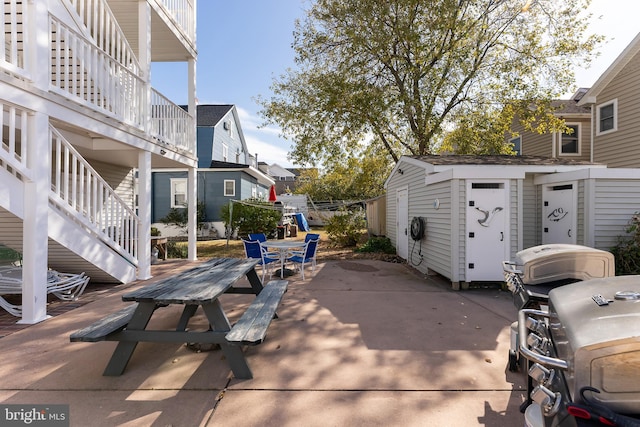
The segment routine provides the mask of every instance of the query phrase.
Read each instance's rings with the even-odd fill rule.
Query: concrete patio
[[[447,281],[437,276],[423,277],[405,265],[369,260],[322,262],[303,282],[298,274],[291,277],[289,287],[263,345],[245,349],[255,379],[235,380],[220,350],[196,352],[184,345],[140,343],[122,377],[105,377],[101,375],[116,343],[69,343],[70,333],[123,306],[120,295],[132,289],[191,266],[188,262],[169,260],[154,267],[154,279],[101,292],[93,301],[62,313],[44,322],[17,330],[0,339],[1,367],[0,401],[4,404],[70,404],[70,426],[393,426],[521,426],[524,422],[518,407],[525,397],[525,375],[506,370],[511,322],[517,317],[510,293],[491,288],[454,292]],[[223,301],[232,323],[251,300],[251,295],[225,295]],[[166,308],[154,321],[172,324],[171,317],[180,315],[178,309]],[[203,313],[198,312],[194,320],[206,327]]]

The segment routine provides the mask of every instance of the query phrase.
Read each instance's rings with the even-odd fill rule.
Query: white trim
[[[223,183],[223,195],[226,197],[235,197],[236,193],[236,181],[234,180],[229,180],[225,179]],[[232,194],[228,194],[227,191],[227,183],[232,183],[233,185],[233,192]]]
[[[617,103],[617,98],[612,100],[605,102],[596,105],[596,123],[595,121],[596,129],[596,135],[605,135],[617,131],[618,114]],[[613,128],[603,131],[600,130],[600,112],[603,107],[610,106],[608,105],[613,105]]]
[[[222,148],[222,161],[227,162],[229,162],[228,155],[229,149],[228,151],[228,146],[225,142],[221,144]]]
[[[188,200],[188,178],[170,178],[170,208],[187,208]],[[177,193],[175,190],[175,186],[180,184],[184,185],[184,190],[185,204],[177,205],[175,202],[175,196]]]
[[[519,150],[513,150],[515,151],[519,154],[516,155],[523,155],[523,145],[522,143],[523,139],[522,135],[518,135],[518,136],[512,138],[507,141],[515,146],[514,140],[519,140]]]
[[[640,168],[613,168],[609,169],[602,167],[593,167],[574,171],[564,172],[552,174],[536,176],[534,179],[534,185],[549,184],[553,183],[554,184],[567,181],[572,181],[590,179],[640,179]]]
[[[558,132],[558,152],[559,156],[566,157],[574,157],[581,156],[582,151],[581,149],[582,143],[581,145],[582,135],[582,123],[576,122],[565,122],[565,126],[574,126],[578,128],[576,132],[577,136],[577,142],[576,140],[577,148],[577,152],[565,153],[562,151],[563,143],[563,138],[565,134],[564,132]]]

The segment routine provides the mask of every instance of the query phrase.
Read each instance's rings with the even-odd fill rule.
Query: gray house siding
[[[92,161],[91,165],[114,190],[118,196],[122,198],[130,208],[134,209],[135,197],[135,186],[134,173],[133,168],[114,165],[101,162]]]
[[[213,159],[213,151],[214,127],[197,127],[197,146],[198,164],[198,168],[209,168]]]
[[[539,245],[541,240],[541,206],[541,192],[538,187],[534,185],[533,180],[534,176],[531,174],[526,174],[525,178],[522,183],[522,207],[521,211],[522,217],[522,244],[521,249]]]
[[[611,168],[617,168],[640,167],[640,119],[640,91],[636,90],[640,85],[640,74],[638,70],[640,66],[640,53],[636,55],[598,95],[593,114],[594,124],[593,128],[594,136],[594,162],[604,163]],[[601,135],[597,135],[596,111],[598,106],[614,100],[617,100],[617,130]]]
[[[152,184],[152,198],[151,221],[153,223],[160,222],[161,219],[167,216],[171,208],[171,192],[170,183],[172,178],[187,178],[187,172],[170,172],[152,173],[151,186]]]

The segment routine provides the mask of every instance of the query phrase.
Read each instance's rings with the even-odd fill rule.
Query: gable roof
[[[596,82],[587,92],[578,103],[579,106],[593,104],[597,102],[597,97],[632,59],[640,52],[640,32],[636,36],[624,50],[616,59],[599,78]]]
[[[525,156],[503,155],[429,155],[425,156],[402,156],[413,159],[426,163],[439,166],[448,165],[485,165],[508,166],[516,166],[539,165],[549,166],[560,165],[593,165],[595,164],[587,161],[569,159],[571,158],[555,158],[540,156]]]
[[[233,109],[234,105],[228,104],[215,105],[209,104],[197,105],[197,126],[207,127],[210,126],[212,127],[217,125],[223,117],[227,114]]]

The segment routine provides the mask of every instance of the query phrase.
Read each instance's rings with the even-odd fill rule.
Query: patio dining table
[[[252,375],[240,346],[233,345],[225,338],[231,329],[227,316],[219,300],[220,296],[226,293],[261,294],[263,285],[255,271],[255,267],[259,261],[255,259],[239,259],[221,258],[207,261],[192,269],[123,295],[122,300],[133,304],[110,318],[99,321],[85,329],[72,334],[71,341],[87,341],[92,342],[102,340],[119,341],[104,372],[108,376],[117,376],[122,374],[139,342],[202,343],[212,343],[219,344],[236,378],[251,378]],[[182,314],[173,330],[157,330],[146,328],[153,314],[159,309],[173,304],[184,305]],[[198,307],[202,307],[211,328],[205,332],[187,329],[188,322],[194,315]],[[247,277],[250,286],[237,287],[233,285],[243,277]],[[110,323],[115,330],[108,330]]]
[[[296,241],[274,240],[269,240],[260,243],[264,248],[269,249],[275,249],[278,251],[280,260],[280,279],[284,278],[284,265],[288,254],[290,250],[297,249],[303,249],[306,243],[303,241]]]

